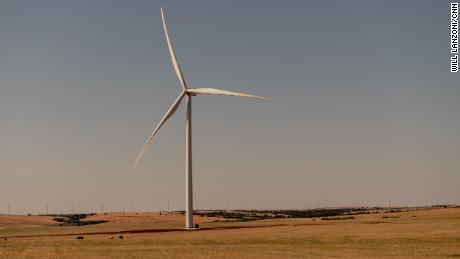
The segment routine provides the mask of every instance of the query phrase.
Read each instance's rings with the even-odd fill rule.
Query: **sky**
[[[269,101],[217,96],[196,96],[193,105],[193,170],[195,209],[239,208],[264,209],[283,208],[310,208],[318,206],[385,206],[391,198],[391,205],[410,206],[460,203],[460,74],[450,72],[450,1],[254,1],[48,0],[4,0],[0,9],[0,213],[6,213],[9,204],[11,213],[43,213],[47,203],[51,213],[100,211],[102,201],[106,211],[145,211],[166,209],[169,200],[170,209],[183,210],[185,205],[185,104],[164,127],[135,170],[132,165],[146,138],[181,90],[173,69],[162,30],[160,7],[165,9],[169,32],[186,80],[190,87],[213,87],[271,97]]]

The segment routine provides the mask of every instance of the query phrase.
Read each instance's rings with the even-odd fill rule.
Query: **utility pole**
[[[46,204],[46,214],[44,215],[48,215],[48,204]]]
[[[8,204],[7,207],[7,215],[10,215],[10,204]]]
[[[105,202],[101,201],[101,214],[104,215],[104,203]]]

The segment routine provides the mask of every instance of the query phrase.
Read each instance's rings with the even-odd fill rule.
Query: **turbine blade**
[[[183,89],[186,89],[187,87],[185,81],[175,54],[167,29],[165,20],[165,16],[162,7],[161,9],[161,13],[163,25],[163,27],[166,39],[168,46],[169,51],[172,61],[174,69],[179,80],[181,84]]]
[[[224,90],[217,89],[213,88],[198,88],[194,89],[186,89],[187,93],[198,94],[205,94],[218,95],[233,96],[248,97],[261,99],[268,100],[268,98],[259,96],[252,95],[244,93],[235,92]]]
[[[179,106],[180,105],[181,101],[186,93],[187,92],[183,91],[182,92],[174,102],[164,116],[160,122],[156,127],[147,140],[139,153],[133,165],[133,168],[135,168],[137,164],[140,160],[141,159],[143,154],[148,146],[150,144],[154,137],[160,129],[166,122],[175,112]]]

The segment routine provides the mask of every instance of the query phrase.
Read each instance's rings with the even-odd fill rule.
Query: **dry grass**
[[[76,240],[75,236],[59,236],[16,238],[10,238],[6,241],[0,239],[0,258],[198,258],[294,258],[317,257],[346,257],[350,258],[391,257],[412,258],[427,257],[460,257],[460,209],[438,209],[436,210],[393,213],[391,218],[382,218],[383,214],[360,215],[348,220],[323,221],[306,219],[279,219],[239,223],[209,222],[199,224],[207,230],[155,233],[123,234],[124,239],[118,239],[118,234],[85,235],[85,240]],[[50,234],[83,233],[157,227],[158,228],[171,228],[182,227],[184,217],[174,218],[157,215],[137,215],[137,217],[121,217],[113,215],[112,222],[104,224],[80,227],[57,227],[48,225],[7,228],[0,228],[0,236],[10,236],[24,234]],[[233,226],[245,228],[224,229]]]
[[[99,214],[92,216],[88,217],[87,220],[107,220],[111,223],[126,223],[132,225],[152,225],[156,226],[161,225],[171,225],[175,226],[177,225],[184,224],[184,216],[179,214],[169,213],[171,214],[162,214],[155,212],[143,212],[141,213],[115,213]],[[199,223],[215,221],[220,218],[206,217],[194,216],[194,222]]]
[[[56,223],[57,222],[53,221],[52,217],[34,216],[27,216],[7,215],[0,215],[0,229],[2,229],[12,227],[21,227],[36,226],[40,226],[55,225]]]

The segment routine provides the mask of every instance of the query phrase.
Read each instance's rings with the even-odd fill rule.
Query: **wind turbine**
[[[387,192],[388,202],[388,209],[391,210],[391,198],[392,190],[391,189]]]
[[[250,97],[262,99],[266,99],[267,98],[248,94],[229,91],[212,88],[189,88],[185,80],[176,57],[167,29],[163,10],[161,7],[161,14],[164,32],[169,52],[175,72],[179,80],[181,87],[181,92],[159,123],[148,138],[138,155],[134,163],[133,168],[135,167],[143,155],[144,152],[160,129],[175,112],[179,106],[183,98],[187,96],[186,127],[186,159],[185,173],[186,183],[185,187],[186,199],[186,229],[193,229],[193,195],[192,172],[192,109],[192,97],[201,94],[219,95],[230,96]]]
[[[352,193],[353,197],[353,202],[352,207],[358,206],[356,204],[356,198],[357,192],[355,189]]]
[[[319,199],[319,192],[318,190],[315,194],[315,198],[317,202],[317,208],[319,209],[320,202]]]

